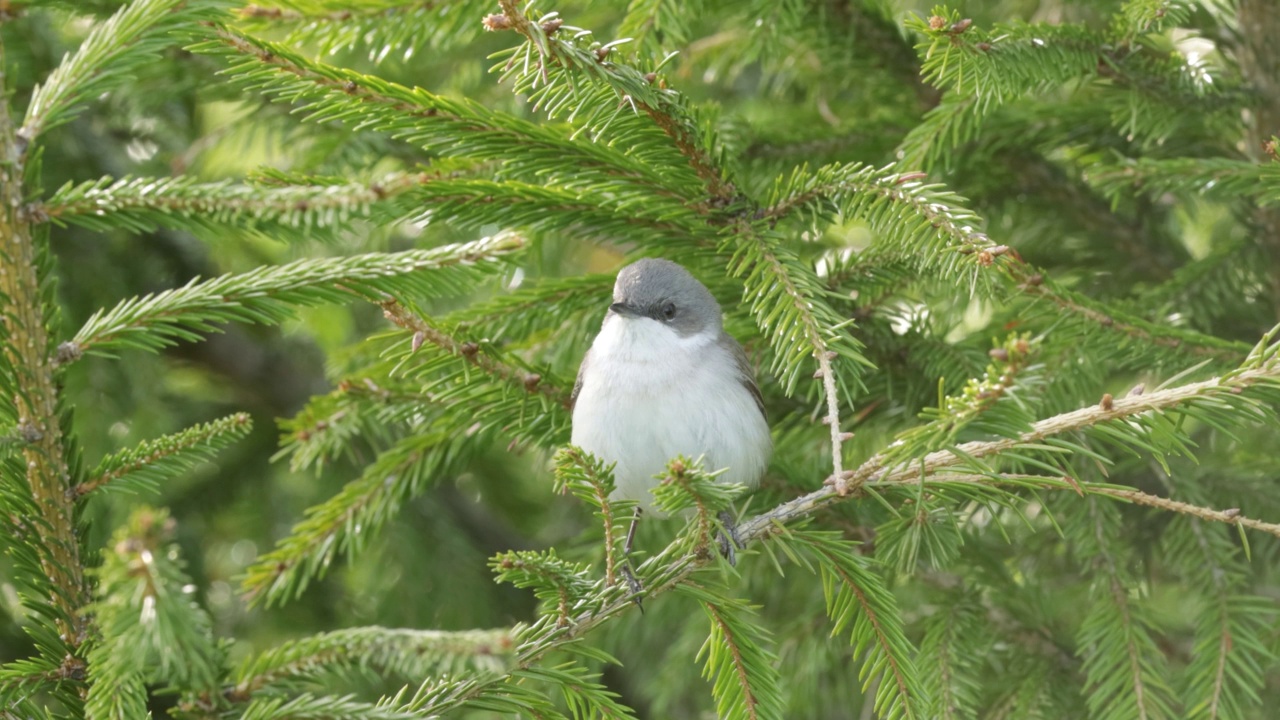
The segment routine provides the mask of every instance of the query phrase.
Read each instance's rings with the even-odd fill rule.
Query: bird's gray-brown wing
[[[733,356],[738,372],[740,381],[752,396],[763,418],[767,421],[767,416],[762,397],[754,376],[754,371],[742,346],[737,340],[727,333],[722,331],[718,340],[718,344]]]

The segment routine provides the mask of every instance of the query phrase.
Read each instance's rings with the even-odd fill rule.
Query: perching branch
[[[1212,379],[1116,400],[1105,406],[1095,405],[1035,422],[1032,429],[1016,438],[965,443],[954,449],[931,453],[919,460],[888,467],[879,454],[852,471],[846,471],[845,478],[854,492],[842,497],[836,490],[836,477],[829,477],[821,489],[789,501],[737,525],[738,538],[745,544],[786,533],[784,526],[807,517],[825,507],[858,495],[858,488],[914,484],[971,461],[994,456],[1059,435],[1124,418],[1176,409],[1183,404],[1246,393],[1251,388],[1280,386],[1280,347],[1258,346],[1243,369]],[[528,668],[550,652],[572,642],[635,606],[628,592],[617,586],[605,586],[587,611],[571,616],[566,623],[545,620],[533,628],[517,652],[515,669]],[[647,580],[646,599],[686,584],[694,572],[716,561],[706,552],[678,552],[679,540],[645,562],[636,573]],[[487,682],[470,684],[466,689],[419,708],[428,714],[444,712],[461,706],[484,693],[502,678]],[[1124,492],[1115,498],[1142,502]]]

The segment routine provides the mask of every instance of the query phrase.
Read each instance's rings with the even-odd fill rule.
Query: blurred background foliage
[[[1174,7],[1180,21],[1141,34],[1142,53],[1174,69],[1131,78],[1106,70],[1007,92],[977,128],[929,124],[948,108],[943,91],[922,79],[919,24],[936,12],[927,3],[903,1],[565,2],[550,9],[601,38],[635,37],[614,52],[653,59],[676,51],[661,77],[713,117],[748,193],[763,194],[795,165],[862,162],[877,167],[905,159],[968,199],[992,236],[1072,290],[1156,323],[1250,345],[1277,320],[1276,257],[1260,236],[1252,191],[1215,195],[1208,186],[1135,191],[1130,180],[1140,159],[1259,158],[1261,149],[1246,117],[1258,100],[1241,74],[1239,8],[1230,2],[1171,3],[1035,0],[954,3],[952,10],[978,28],[1032,22],[1102,34],[1130,9]],[[306,309],[280,327],[239,326],[154,354],[125,349],[118,360],[86,356],[64,377],[78,437],[87,459],[241,410],[253,415],[252,434],[145,500],[170,509],[184,555],[220,637],[234,637],[233,659],[303,634],[358,625],[450,629],[490,628],[531,620],[536,605],[530,593],[495,584],[485,560],[502,550],[556,547],[574,557],[593,557],[598,537],[588,513],[574,499],[553,494],[547,453],[497,440],[412,500],[352,563],[345,560],[284,607],[249,607],[240,595],[239,577],[313,507],[360,473],[384,443],[365,438],[319,472],[294,470],[278,454],[286,423],[390,340],[365,340],[388,327],[375,304]],[[368,181],[388,172],[450,165],[428,150],[334,122],[302,123],[287,103],[275,103],[220,80],[221,60],[172,47],[43,141],[43,192],[101,177],[186,175],[204,181],[264,176],[265,170]],[[1002,680],[976,691],[986,717],[1070,717],[1052,709],[1082,708],[1080,696],[1030,701],[1017,693],[1072,694],[1044,679],[1083,672],[1072,652],[1088,590],[1082,576],[1093,561],[1036,513],[1062,510],[1077,498],[1062,493],[995,533],[976,520],[922,552],[945,554],[898,590],[915,641],[937,611],[974,613],[966,627],[993,658],[1035,659],[1033,666],[987,667]],[[983,372],[992,343],[1015,331],[1076,332],[1046,301],[1021,300],[1001,306],[910,276],[910,269],[852,295],[833,279],[834,304],[859,320],[858,337],[882,372],[854,402],[850,457],[862,461],[946,393]],[[324,61],[538,121],[541,115],[490,72],[490,55],[516,44],[513,33],[483,33],[480,19],[497,8],[483,2],[279,1],[238,7],[238,27]],[[210,276],[303,258],[443,245],[497,232],[417,219],[394,224],[356,221],[356,229],[288,243],[270,233],[213,225],[201,233],[53,228],[62,327],[54,333],[68,338],[99,308]],[[831,640],[816,585],[779,579],[761,558],[749,558],[738,593],[763,606],[797,717],[845,717],[861,693],[847,644]],[[604,678],[643,717],[691,717],[711,701],[692,661],[707,632],[678,597],[664,597],[604,628],[601,643],[624,662]],[[1158,493],[1199,482],[1206,503],[1277,518],[1275,430],[1254,428],[1236,445],[1205,429],[1200,464],[1178,459],[1168,471],[1144,456],[1120,460],[1109,479]],[[1093,326],[1046,351],[1087,355],[1070,375],[1071,358],[1050,357],[1042,413],[1066,410],[1191,367],[1201,358],[1139,337],[1121,341]],[[14,17],[0,24],[12,104],[22,108],[36,84],[118,3],[101,1],[8,5]],[[1163,651],[1175,669],[1192,662],[1189,633],[1199,609],[1185,559],[1152,556],[1171,520],[1161,512],[1121,506],[1126,562],[1169,636]],[[812,390],[789,400],[767,376],[763,382],[781,447],[756,508],[816,487],[831,470]],[[542,232],[505,285],[613,272],[636,247]],[[604,312],[610,279],[604,276],[569,323],[524,349],[570,380]],[[796,246],[832,278],[875,238],[865,222],[842,220]],[[854,539],[886,541],[887,515],[873,503],[846,503],[818,519]],[[85,545],[100,548],[140,498],[120,493],[87,507]],[[32,653],[10,585],[0,601],[0,661]],[[1250,591],[1275,600],[1276,538],[1251,538]],[[762,338],[723,285],[731,329],[754,348]],[[1249,715],[1262,719],[1280,692],[1274,661]],[[442,316],[504,291],[496,287],[423,307]],[[967,584],[1009,591],[978,603],[960,591]],[[372,677],[341,681],[392,692],[398,686]],[[671,528],[656,523],[641,542],[654,548]],[[1256,639],[1274,651],[1278,643],[1274,621]]]

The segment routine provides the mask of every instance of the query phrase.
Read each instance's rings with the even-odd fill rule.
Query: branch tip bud
[[[485,16],[481,22],[486,31],[495,31],[511,29],[512,25],[510,20],[505,14],[498,13]]]

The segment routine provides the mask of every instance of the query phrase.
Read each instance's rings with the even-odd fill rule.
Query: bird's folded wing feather
[[[731,335],[722,331],[718,341],[719,345],[729,351],[734,358],[740,381],[745,388],[750,392],[762,416],[767,420],[767,416],[760,391],[754,377],[754,371],[742,346]]]

